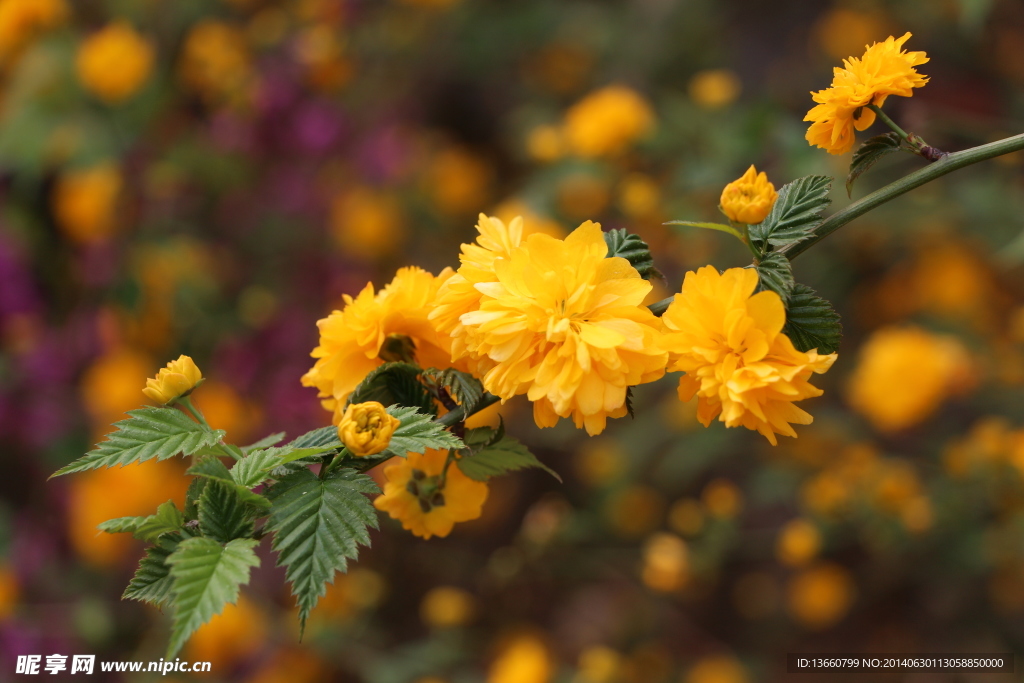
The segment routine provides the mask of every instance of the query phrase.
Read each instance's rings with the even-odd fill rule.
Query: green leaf
[[[337,427],[333,426],[328,426],[313,430],[298,437],[286,446],[293,448],[339,448],[343,445],[338,436]]]
[[[145,407],[127,412],[130,418],[114,423],[118,430],[108,435],[108,440],[101,442],[88,454],[55,472],[51,477],[99,468],[145,461],[152,459],[164,460],[180,453],[191,455],[200,449],[217,443],[226,433],[221,430],[208,431],[177,409],[164,407]]]
[[[767,217],[761,223],[749,226],[749,235],[753,244],[763,253],[768,251],[768,245],[781,246],[798,242],[811,235],[822,219],[820,214],[830,203],[828,197],[832,180],[831,176],[804,176],[784,186],[779,190],[777,199]]]
[[[408,452],[424,453],[427,448],[441,449],[464,448],[463,442],[442,425],[435,421],[432,416],[421,413],[415,407],[392,406],[387,408],[387,412],[399,420],[400,424],[392,434],[387,451],[404,458]]]
[[[522,444],[512,437],[506,436],[498,442],[486,447],[471,455],[463,455],[456,462],[460,470],[470,478],[479,481],[485,481],[491,477],[526,468],[536,468],[543,469],[561,482],[561,477],[555,472],[541,462]]]
[[[779,252],[768,252],[755,267],[759,277],[759,291],[768,290],[776,292],[782,299],[784,304],[788,299],[794,285],[791,263],[785,255]]]
[[[484,395],[484,389],[480,380],[468,373],[452,368],[441,370],[434,368],[429,368],[422,371],[422,377],[425,381],[439,389],[443,389],[463,408],[465,413],[469,414],[473,412]]]
[[[173,542],[150,546],[147,550],[127,588],[121,598],[141,601],[160,606],[170,598],[173,580],[170,576],[170,568],[166,561],[178,544],[178,539]]]
[[[868,170],[878,161],[889,154],[899,151],[901,147],[901,139],[898,134],[893,131],[867,139],[855,152],[852,159],[849,173],[846,182],[847,195],[852,197],[852,187],[859,176]]]
[[[299,617],[303,629],[308,615],[326,591],[326,583],[333,580],[336,571],[346,571],[348,559],[356,559],[359,545],[369,545],[370,540],[367,527],[378,528],[377,514],[366,494],[376,494],[380,491],[370,477],[350,469],[341,469],[329,473],[322,481],[309,470],[302,470],[286,477],[273,486],[269,492],[272,504],[267,528],[274,532],[273,548],[278,554],[277,565],[287,567],[286,575],[300,609]]]
[[[244,457],[245,453],[241,448],[233,444],[217,444],[213,446],[206,446],[199,449],[192,455],[199,457],[205,457],[209,456],[218,457],[226,457],[225,449],[233,454],[231,457],[236,460]]]
[[[103,522],[98,525],[98,529],[107,533],[134,533],[138,528],[147,518],[146,516],[132,516],[112,519]]]
[[[798,350],[806,352],[815,349],[822,354],[834,353],[838,348],[843,334],[839,316],[829,302],[816,295],[813,289],[798,282],[794,287],[787,308],[787,320],[783,331],[790,339]]]
[[[505,435],[505,428],[503,420],[499,415],[499,424],[497,428],[486,427],[480,427],[467,430],[463,438],[465,446],[464,451],[468,451],[467,455],[499,442]]]
[[[185,520],[198,520],[198,503],[204,489],[208,481],[207,477],[197,476],[192,479],[186,492],[184,511]]]
[[[179,531],[185,523],[184,515],[176,507],[173,501],[170,500],[158,506],[156,513],[143,519],[136,527],[133,533],[138,539],[154,542],[161,536],[165,534]]]
[[[281,466],[297,460],[322,454],[333,449],[331,447],[303,448],[296,449],[289,446],[284,446],[254,450],[241,460],[236,462],[230,470],[231,477],[239,485],[250,489],[262,483],[272,471]]]
[[[249,453],[254,450],[266,448],[274,446],[284,439],[286,436],[286,432],[277,432],[279,433],[272,434],[248,446],[243,447],[242,449],[244,453]]]
[[[350,395],[347,404],[375,401],[387,407],[394,404],[419,408],[422,412],[436,415],[437,407],[432,396],[419,379],[422,370],[417,366],[401,362],[384,363],[368,374]]]
[[[663,223],[666,225],[676,225],[694,227],[720,231],[727,233],[735,237],[741,242],[745,243],[745,239],[742,233],[733,226],[725,224],[709,222],[697,222],[689,221],[676,220]]]
[[[205,536],[221,542],[227,542],[232,540],[251,536],[254,530],[253,519],[238,492],[238,487],[213,478],[207,483],[199,503],[199,514],[198,518],[201,532]]]
[[[629,233],[623,228],[604,231],[604,238],[608,248],[607,257],[624,257],[637,270],[641,277],[648,280],[654,277],[663,278],[661,273],[656,269],[648,245],[637,235]]]
[[[261,564],[253,549],[259,542],[253,539],[235,539],[224,545],[208,538],[196,537],[182,541],[166,560],[170,567],[175,611],[172,633],[166,656],[166,660],[172,660],[190,636],[202,625],[221,612],[225,604],[237,602],[240,585],[248,583],[251,569]]]
[[[247,488],[236,483],[227,467],[216,457],[207,457],[200,460],[187,470],[186,474],[202,477],[212,480],[216,480],[232,486],[244,502],[266,509],[270,507],[270,501],[264,496],[254,493]]]

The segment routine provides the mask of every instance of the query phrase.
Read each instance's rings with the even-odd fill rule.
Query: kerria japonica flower
[[[190,394],[203,379],[201,372],[190,356],[181,355],[178,359],[168,362],[166,366],[159,371],[155,378],[147,379],[146,386],[143,390],[144,395],[156,402],[162,404],[169,404],[177,399]]]
[[[559,417],[571,418],[593,436],[604,430],[607,418],[626,415],[627,388],[659,379],[664,373],[667,355],[658,345],[659,328],[657,318],[641,303],[652,287],[623,257],[606,258],[608,250],[600,226],[588,220],[563,240],[536,233],[519,243],[520,225],[514,220],[507,229],[494,219],[481,223],[479,245],[464,245],[461,270],[439,297],[434,316],[440,328],[452,330],[453,347],[466,356],[488,391],[505,400],[524,393],[533,404],[535,423],[541,427],[555,426]]]
[[[398,419],[387,413],[386,409],[380,402],[371,401],[362,403],[348,405],[338,426],[338,437],[353,455],[361,457],[380,453],[388,447],[391,437],[400,424]]]
[[[930,60],[923,51],[906,52],[901,47],[912,35],[908,32],[897,40],[891,36],[883,42],[870,45],[862,57],[844,60],[844,68],[836,67],[831,87],[811,94],[817,105],[809,111],[804,120],[812,122],[806,134],[808,142],[835,155],[850,151],[855,141],[854,129],[864,131],[875,121],[876,115],[867,105],[882,106],[889,95],[911,97],[915,88],[923,87],[929,78],[920,74],[913,68]]]
[[[749,268],[732,268],[720,274],[713,266],[705,266],[697,271],[687,273],[681,290],[662,318],[664,329],[662,344],[670,355],[668,370],[684,372],[678,388],[680,400],[687,401],[698,396],[698,419],[707,427],[716,417],[728,427],[742,426],[759,432],[776,446],[776,433],[797,437],[791,424],[811,424],[813,417],[793,404],[797,401],[819,395],[823,392],[808,383],[812,373],[825,373],[835,360],[836,354],[820,355],[814,350],[805,353],[797,350],[782,330],[786,320],[785,308],[778,294],[767,290],[754,294],[758,281],[757,271]]]
[[[770,211],[778,196],[773,184],[769,182],[764,172],[758,173],[752,164],[741,177],[725,186],[720,198],[720,208],[730,220],[738,223],[753,224],[761,223]]]

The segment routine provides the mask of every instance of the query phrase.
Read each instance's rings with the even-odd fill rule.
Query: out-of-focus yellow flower
[[[315,89],[326,92],[336,91],[350,81],[354,73],[353,63],[344,53],[344,46],[337,29],[326,23],[316,23],[300,31],[296,38],[295,49],[297,59],[307,67],[306,79]]]
[[[627,150],[632,144],[652,131],[655,125],[654,114],[648,102],[635,91],[623,85],[610,85],[589,94],[570,108],[565,115],[565,137],[570,147],[577,155],[587,158],[617,155]]]
[[[231,441],[244,443],[259,419],[258,409],[245,400],[231,385],[221,381],[204,380],[202,393],[194,400],[194,404],[201,410],[208,423],[215,429],[224,429]]]
[[[619,198],[618,205],[625,214],[632,218],[646,217],[656,212],[661,201],[661,194],[658,185],[650,176],[640,173],[632,173],[624,178],[618,189]]]
[[[607,418],[626,415],[626,388],[656,380],[663,375],[666,356],[657,346],[657,319],[641,303],[651,287],[624,258],[606,258],[608,249],[599,225],[587,221],[563,241],[539,234],[531,235],[522,246],[510,250],[508,258],[497,258],[493,250],[476,249],[493,262],[494,275],[481,273],[479,308],[460,315],[461,326],[452,335],[463,336],[466,352],[488,369],[482,379],[487,390],[505,400],[524,393],[533,402],[535,423],[541,427],[555,426],[559,417],[569,417],[592,436],[603,431]],[[462,272],[476,267],[466,257],[464,248]],[[463,305],[469,297],[457,298]]]
[[[720,197],[720,208],[730,220],[738,223],[755,224],[760,223],[768,215],[778,196],[773,184],[769,182],[765,172],[758,173],[752,164],[740,178],[726,185]]]
[[[577,665],[577,674],[572,683],[615,683],[619,678],[623,665],[623,658],[620,653],[606,646],[594,646],[586,649],[580,653]]]
[[[788,608],[794,618],[808,628],[817,629],[828,627],[843,618],[848,611],[854,599],[854,584],[848,572],[839,565],[831,563],[822,563],[803,571],[791,580],[788,591]]]
[[[689,81],[688,89],[691,99],[700,106],[707,109],[718,109],[726,106],[734,102],[741,92],[741,83],[736,73],[729,69],[707,69],[696,73]]]
[[[150,75],[154,58],[154,50],[151,44],[144,38],[126,21],[119,21],[110,24],[87,38],[81,44],[77,53],[76,66],[79,79],[88,90],[107,103],[115,104],[125,100],[135,94]]]
[[[588,485],[596,487],[611,483],[622,473],[628,460],[627,452],[622,443],[612,438],[604,437],[585,441],[577,451],[577,456],[575,460],[576,470],[580,477]]]
[[[453,273],[447,268],[437,277],[417,267],[400,268],[391,283],[375,293],[371,282],[354,298],[344,294],[345,307],[317,322],[321,341],[311,354],[318,361],[302,378],[303,385],[317,388],[325,409],[334,411],[334,424],[338,423],[345,400],[351,392],[368,373],[388,360],[401,360],[392,356],[390,349],[396,345],[414,354],[421,367],[451,368],[451,341],[447,335],[439,333],[428,319],[438,289]]]
[[[702,500],[704,507],[710,516],[721,519],[731,519],[737,516],[742,509],[743,503],[742,492],[730,481],[720,478],[709,482],[702,492]]]
[[[312,648],[306,647],[279,651],[250,678],[245,679],[245,683],[318,683],[330,679],[330,669],[316,654]],[[317,614],[315,609],[313,615]]]
[[[544,643],[537,637],[530,635],[523,635],[516,638],[505,646],[490,667],[487,678],[487,683],[548,683],[554,672],[554,664]]]
[[[790,521],[782,529],[777,540],[775,552],[778,560],[784,564],[795,567],[805,565],[817,555],[821,546],[821,536],[816,526],[808,520],[799,518]]]
[[[160,404],[168,404],[178,398],[189,395],[202,380],[202,373],[191,358],[186,355],[180,355],[178,359],[168,362],[165,368],[161,369],[155,378],[151,378],[147,380],[143,393],[147,397]]]
[[[326,592],[310,615],[305,628],[305,634],[310,637],[350,619],[361,612],[372,608],[379,604],[386,592],[387,586],[385,579],[375,571],[359,567],[352,567],[348,572],[337,574],[333,583],[327,584]],[[296,618],[296,636],[299,628]]]
[[[887,34],[884,18],[877,14],[864,12],[846,8],[838,7],[824,14],[816,27],[817,38],[825,52],[834,59],[841,59],[871,42],[874,37]]]
[[[654,590],[665,592],[675,592],[684,586],[689,577],[689,556],[686,544],[682,539],[672,534],[664,533],[656,533],[646,541],[643,552],[644,563],[641,576],[645,585]]]
[[[493,172],[489,164],[479,156],[459,147],[450,147],[441,151],[434,156],[427,170],[426,182],[431,197],[438,210],[448,214],[461,214],[478,210],[487,203]]]
[[[386,408],[379,402],[372,401],[356,404],[349,404],[338,426],[338,435],[349,451],[356,456],[367,456],[376,454],[386,449],[395,430],[401,424],[398,419],[387,413]]]
[[[209,661],[219,669],[227,669],[242,661],[247,660],[263,649],[268,633],[268,618],[264,611],[244,595],[240,595],[236,604],[226,604],[223,611],[199,628],[188,642],[186,651],[188,658],[198,661]]]
[[[565,152],[565,143],[562,132],[557,126],[549,125],[539,125],[532,129],[527,136],[526,149],[532,159],[542,162],[552,162],[562,157]]]
[[[745,668],[733,657],[720,655],[703,658],[692,667],[685,677],[685,683],[748,683],[750,679]]]
[[[654,531],[662,521],[666,505],[663,496],[654,488],[641,485],[631,485],[609,497],[604,505],[604,513],[613,531],[618,535],[625,538],[640,538]]]
[[[891,36],[883,42],[870,44],[861,58],[852,57],[844,61],[844,68],[835,67],[831,88],[810,93],[817,105],[810,110],[804,120],[812,122],[805,136],[810,144],[826,150],[831,154],[843,154],[853,147],[855,135],[854,130],[866,130],[875,120],[875,113],[867,105],[882,106],[889,95],[912,97],[913,88],[923,87],[929,78],[920,74],[913,68],[929,61],[924,51],[908,52],[902,49],[903,45],[912,35],[908,32],[898,39]]]
[[[9,62],[22,47],[40,33],[63,23],[69,15],[69,8],[64,0],[0,0],[0,65],[7,66]]]
[[[376,259],[395,250],[404,237],[403,216],[395,197],[364,187],[355,187],[334,198],[331,208],[331,226],[334,237],[343,250],[351,252],[353,256],[365,259]]]
[[[172,498],[181,510],[189,480],[184,475],[184,467],[180,459],[129,464],[123,467],[104,468],[78,474],[71,479],[67,512],[67,524],[72,547],[88,564],[108,570],[127,558],[135,544],[129,534],[108,534],[97,531],[97,525],[106,520],[123,516],[148,515],[159,505]]]
[[[245,43],[245,36],[239,28],[224,22],[213,20],[203,20],[192,27],[186,37],[179,66],[179,73],[186,85],[193,89],[209,104],[244,101],[248,94],[251,78],[250,58]]]
[[[969,383],[971,362],[967,351],[955,337],[933,334],[921,328],[909,326],[884,328],[875,332],[862,346],[858,363],[851,376],[847,396],[850,405],[869,419],[876,428],[883,431],[896,431],[917,424],[933,413],[946,398]]]
[[[488,494],[488,484],[470,479],[453,463],[447,469],[443,482],[441,478],[448,456],[448,451],[428,449],[424,454],[408,453],[407,458],[396,458],[383,469],[386,480],[383,494],[374,501],[375,507],[401,522],[403,527],[417,536],[428,539],[433,536],[446,537],[456,523],[478,518]]]
[[[825,515],[832,515],[838,513],[849,501],[851,494],[850,488],[842,478],[833,472],[823,472],[805,482],[801,490],[801,498],[804,505],[813,512]]]
[[[123,184],[120,170],[112,163],[107,162],[88,168],[64,172],[59,176],[54,192],[54,209],[58,224],[66,236],[77,243],[90,243],[109,238],[116,226],[116,208]]]
[[[126,411],[139,406],[139,385],[145,382],[154,365],[147,355],[127,347],[115,347],[97,358],[83,373],[80,385],[80,394],[82,403],[93,422],[98,428],[106,430],[111,423],[123,418]]]
[[[607,179],[594,174],[585,172],[574,172],[567,175],[560,180],[557,187],[557,204],[561,213],[570,218],[580,219],[601,214],[607,208],[610,198],[610,185]]]
[[[686,372],[679,384],[679,398],[685,402],[698,395],[698,419],[707,427],[716,416],[729,427],[742,426],[760,432],[775,446],[777,433],[795,437],[796,433],[791,424],[811,424],[813,417],[793,404],[797,401],[822,394],[808,382],[812,373],[825,373],[836,359],[836,354],[820,355],[813,350],[806,353],[797,351],[782,330],[785,323],[785,309],[779,296],[771,290],[753,294],[758,282],[758,275],[753,269],[733,268],[721,274],[711,265],[686,274],[682,289],[662,318],[666,333],[661,343],[670,353],[669,370]]]
[[[432,589],[425,595],[420,605],[420,616],[425,623],[433,627],[445,628],[463,625],[471,619],[475,610],[475,602],[472,595],[461,589],[450,586],[440,586]]]

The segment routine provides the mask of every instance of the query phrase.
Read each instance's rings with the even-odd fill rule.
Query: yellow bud
[[[189,355],[181,355],[178,359],[167,363],[166,367],[160,370],[155,378],[148,379],[143,392],[150,399],[162,404],[168,404],[180,397],[188,395],[203,379],[201,372]]]
[[[764,220],[771,209],[777,198],[777,193],[772,183],[768,182],[766,174],[762,172],[758,173],[752,164],[745,173],[738,179],[726,185],[721,195],[720,204],[721,209],[729,219],[737,223],[756,224]]]
[[[351,453],[356,456],[367,456],[377,454],[387,448],[393,433],[400,423],[398,419],[388,414],[384,406],[378,402],[373,401],[357,404],[352,404],[347,407],[338,426],[339,437]]]

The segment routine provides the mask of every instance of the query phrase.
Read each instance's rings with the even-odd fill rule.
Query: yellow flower
[[[664,592],[675,592],[684,586],[689,578],[690,565],[688,548],[685,542],[676,535],[660,532],[651,536],[645,544],[643,552],[644,562],[641,577],[646,586],[654,590]]]
[[[461,147],[453,147],[440,151],[431,161],[429,167],[426,171],[425,180],[428,191],[436,207],[445,214],[460,214],[478,209],[487,202],[493,171],[484,159]]]
[[[848,572],[838,564],[824,563],[805,570],[793,578],[788,587],[788,608],[793,617],[807,627],[813,629],[820,629],[831,625],[845,616],[854,599],[854,584]]]
[[[698,72],[692,77],[688,85],[688,91],[691,98],[700,106],[706,109],[719,109],[732,103],[739,96],[742,87],[739,79],[735,73],[728,69],[711,69]]]
[[[738,223],[755,224],[760,223],[768,214],[777,199],[777,194],[773,184],[769,182],[764,172],[758,173],[752,164],[740,178],[726,185],[721,195],[720,202],[720,207],[730,220]]]
[[[76,62],[78,77],[85,87],[101,99],[109,103],[121,102],[137,92],[151,72],[154,56],[154,48],[125,21],[120,21],[108,25],[83,41],[78,51]]]
[[[445,471],[448,451],[429,449],[423,454],[408,453],[406,458],[397,458],[384,468],[386,480],[383,494],[374,501],[375,507],[387,513],[415,535],[427,539],[433,536],[446,537],[456,523],[478,518],[488,494],[488,484],[468,478],[453,462]]]
[[[354,187],[334,198],[331,207],[331,227],[333,235],[341,248],[356,257],[367,260],[375,260],[393,251],[404,238],[403,216],[393,196],[364,187]]]
[[[424,597],[420,605],[420,615],[422,620],[431,627],[445,628],[463,625],[471,619],[475,610],[475,601],[471,594],[461,589],[450,586],[438,586],[430,590]]]
[[[448,336],[438,332],[428,319],[438,289],[453,273],[447,268],[437,277],[417,267],[400,268],[392,282],[376,293],[371,282],[355,297],[344,295],[345,306],[317,322],[321,339],[311,355],[318,361],[302,378],[303,385],[317,388],[325,409],[335,411],[334,424],[338,423],[346,398],[368,373],[388,360],[402,360],[402,354],[412,352],[421,367],[447,368],[452,366],[451,341]]]
[[[868,418],[878,430],[895,431],[909,427],[925,419],[935,411],[947,397],[968,385],[971,365],[967,351],[955,337],[931,334],[923,329],[912,327],[887,327],[874,332],[861,349],[858,363],[851,376],[847,398],[853,408]]]
[[[621,85],[611,85],[591,93],[571,107],[565,114],[565,134],[568,145],[577,155],[588,158],[616,155],[626,150],[632,143],[648,134],[655,125],[654,115],[649,104],[636,91]]]
[[[533,635],[526,634],[518,636],[505,646],[492,664],[487,674],[487,683],[548,683],[554,672],[554,665],[547,648],[541,640]]]
[[[152,400],[162,404],[168,404],[176,399],[190,394],[203,379],[201,372],[189,356],[181,355],[178,359],[167,363],[166,367],[160,370],[155,378],[148,378],[143,393]]]
[[[703,658],[696,663],[686,676],[683,683],[749,683],[750,678],[745,668],[733,657],[720,655],[716,655]]]
[[[654,381],[664,374],[666,355],[657,345],[657,319],[641,303],[651,287],[624,258],[606,258],[607,248],[600,226],[588,221],[562,241],[543,234],[532,234],[521,246],[513,247],[518,227],[515,220],[506,233],[492,219],[487,226],[487,240],[481,220],[481,246],[464,245],[462,259],[463,291],[472,285],[478,294],[462,291],[461,296],[440,299],[438,315],[450,318],[461,309],[460,324],[452,332],[456,344],[478,362],[486,389],[505,400],[524,393],[533,402],[535,422],[541,427],[555,426],[559,417],[570,417],[593,436],[604,430],[607,417],[625,416],[627,387]]]
[[[204,20],[192,27],[186,38],[179,67],[181,76],[184,82],[210,103],[236,100],[245,96],[251,78],[250,59],[246,47],[244,34],[237,28],[229,24],[213,20]]]
[[[696,394],[698,398],[698,419],[707,427],[716,416],[729,427],[742,426],[760,432],[775,446],[777,433],[797,437],[791,424],[811,424],[813,416],[795,406],[793,402],[822,394],[808,382],[812,373],[825,373],[836,359],[836,354],[820,355],[814,350],[804,353],[796,350],[782,330],[785,323],[785,309],[779,296],[771,290],[753,294],[758,282],[757,272],[748,268],[730,269],[721,274],[711,265],[686,274],[682,289],[662,318],[666,332],[662,342],[670,354],[669,371],[685,371],[679,385],[680,400],[688,401]]]
[[[783,527],[777,540],[775,552],[777,559],[784,564],[795,567],[805,565],[816,556],[821,547],[821,536],[816,526],[808,520],[799,518],[791,521]]]
[[[349,451],[356,456],[367,456],[376,454],[386,449],[395,430],[400,424],[399,420],[386,412],[385,408],[380,402],[371,401],[366,403],[349,404],[338,426],[339,437]]]
[[[912,35],[908,32],[898,39],[891,36],[884,42],[870,45],[862,57],[844,60],[844,68],[836,67],[831,87],[811,94],[817,105],[809,111],[804,120],[812,122],[805,136],[809,143],[837,155],[849,151],[854,144],[855,130],[865,130],[875,121],[875,114],[867,105],[882,106],[889,95],[912,97],[912,89],[924,86],[929,78],[918,73],[914,67],[929,61],[924,51],[909,52],[902,50],[903,45]]]
[[[39,33],[64,22],[70,11],[64,0],[0,0],[0,62],[5,62],[14,56],[22,47]]]
[[[115,218],[117,202],[120,195],[123,183],[120,171],[114,164],[107,162],[85,169],[69,171],[59,177],[54,192],[54,209],[59,227],[72,240],[78,243],[88,243],[103,240],[112,234],[116,226]]]

